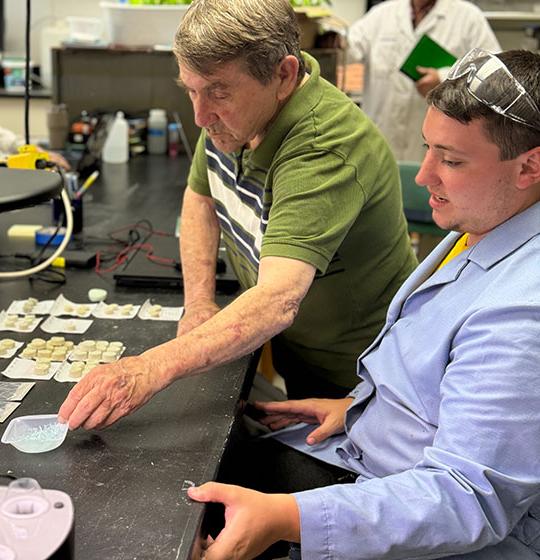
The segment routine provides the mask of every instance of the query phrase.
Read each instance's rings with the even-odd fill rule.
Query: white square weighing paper
[[[0,402],[0,423],[3,423],[13,412],[21,403],[17,402],[9,401],[11,402]]]
[[[35,384],[34,382],[12,382],[0,381],[0,401],[21,401],[28,392]]]
[[[76,303],[67,299],[61,293],[54,302],[50,314],[54,316],[67,315],[82,318],[86,318],[90,317],[97,304],[93,303]]]
[[[92,368],[97,366],[92,366],[88,367],[86,362],[64,362],[59,369],[55,375],[54,380],[61,382],[69,382],[76,383],[80,381]]]
[[[42,330],[48,333],[74,333],[81,334],[85,333],[93,322],[93,320],[87,319],[62,319],[51,316],[45,320],[41,326]]]
[[[93,313],[94,317],[104,319],[133,319],[137,314],[141,306],[132,304],[115,304],[117,303],[108,304],[104,302],[100,302],[94,310]]]
[[[48,380],[54,376],[58,370],[62,362],[50,362],[48,370],[44,372],[36,372],[37,363],[36,361],[27,359],[15,358],[2,373],[3,375],[12,379],[25,379]]]
[[[156,320],[175,321],[179,321],[184,312],[184,307],[164,307],[160,305],[151,303],[150,299],[147,299],[142,306],[139,312],[138,317],[143,320]]]
[[[9,338],[0,338],[0,358],[9,358],[13,357],[18,350],[23,346],[24,342],[19,342]]]
[[[11,303],[6,313],[13,315],[17,314],[22,315],[30,314],[35,315],[46,315],[50,313],[54,303],[54,300],[47,300],[39,301],[34,298],[29,298],[25,300],[16,300]]]
[[[41,319],[33,315],[15,315],[7,314],[4,310],[0,314],[0,331],[9,331],[29,333],[33,331],[41,321]]]

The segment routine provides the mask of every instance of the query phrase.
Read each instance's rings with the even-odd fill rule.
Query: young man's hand
[[[309,445],[320,443],[332,435],[344,431],[345,413],[353,400],[350,396],[342,399],[315,399],[293,400],[277,402],[256,402],[255,406],[267,415],[258,420],[273,430],[277,430],[293,424],[304,422],[310,424],[320,424],[317,428],[310,433],[306,440]]]
[[[209,538],[201,557],[205,560],[249,560],[258,556],[272,544],[280,539],[300,543],[300,517],[297,503],[293,496],[286,494],[265,494],[237,486],[210,482],[198,487],[188,488],[188,495],[191,499],[201,502],[217,502],[225,505],[225,527],[214,540]]]

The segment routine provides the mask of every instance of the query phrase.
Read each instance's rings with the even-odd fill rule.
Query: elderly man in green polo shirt
[[[205,371],[252,351],[271,339],[275,368],[285,379],[289,397],[344,396],[356,383],[355,358],[371,342],[384,322],[386,309],[395,292],[417,263],[410,247],[402,206],[397,166],[382,135],[348,97],[321,77],[318,62],[299,48],[299,29],[294,12],[287,0],[195,0],[177,30],[174,50],[179,64],[179,81],[192,99],[196,123],[202,128],[183,201],[181,250],[185,295],[185,315],[180,323],[177,338],[137,356],[94,369],[72,391],[59,413],[73,427],[105,427],[145,403],[151,396],[178,378]],[[229,306],[220,310],[214,299],[216,254],[221,234],[243,291]]]

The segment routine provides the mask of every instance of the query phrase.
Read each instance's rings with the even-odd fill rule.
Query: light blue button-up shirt
[[[436,267],[460,235],[451,232],[404,284],[389,307],[386,324],[373,344],[358,359],[358,374],[364,381],[353,391],[354,401],[347,414],[346,431],[315,447],[308,447],[303,440],[313,426],[284,431],[277,438],[305,452],[360,474],[356,483],[333,486],[294,494],[300,509],[302,557],[308,559],[428,559],[449,556],[478,560],[539,560],[540,539],[540,202],[493,230],[488,236],[437,271]]]

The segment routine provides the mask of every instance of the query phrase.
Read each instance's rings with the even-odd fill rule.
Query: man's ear
[[[521,166],[516,187],[521,190],[524,190],[533,185],[540,184],[540,146],[523,153],[519,157]]]
[[[291,55],[287,55],[279,62],[276,73],[279,80],[279,85],[277,95],[279,100],[282,101],[291,95],[296,87],[298,78],[299,62],[295,56]]]

